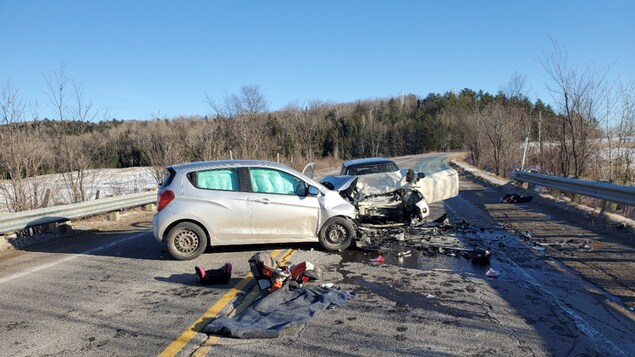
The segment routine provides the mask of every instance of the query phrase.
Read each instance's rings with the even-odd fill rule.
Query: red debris
[[[384,259],[383,255],[379,255],[377,258],[369,260],[372,262],[375,263],[384,263],[385,260]]]

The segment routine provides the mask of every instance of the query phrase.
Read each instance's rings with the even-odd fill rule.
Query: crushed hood
[[[458,173],[453,169],[449,169],[433,173],[421,178],[414,178],[412,182],[408,182],[407,178],[408,174],[408,169],[387,173],[381,173],[358,176],[327,176],[320,182],[333,190],[345,193],[350,196],[355,189],[359,194],[358,200],[368,196],[384,194],[401,190],[413,190],[417,191],[425,198],[428,203],[433,203],[457,196],[459,191],[459,184]]]
[[[328,188],[338,192],[344,193],[348,196],[352,196],[352,194],[356,187],[358,181],[358,177],[352,176],[326,176],[319,182]]]

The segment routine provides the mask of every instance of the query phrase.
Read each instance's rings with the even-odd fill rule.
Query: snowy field
[[[87,170],[85,173],[85,191],[87,196],[92,200],[96,199],[97,195],[101,198],[133,193],[157,188],[157,183],[152,173],[152,169],[148,167],[137,167],[135,168],[111,169],[103,169]],[[32,196],[35,191],[39,192],[38,196],[42,196],[37,200],[41,202],[46,191],[49,190],[50,196],[48,206],[52,206],[66,204],[71,202],[71,192],[62,174],[41,175],[27,182]],[[3,185],[5,189],[0,190],[0,211],[8,211],[7,203],[4,195],[7,193],[8,181],[0,181],[0,185]]]

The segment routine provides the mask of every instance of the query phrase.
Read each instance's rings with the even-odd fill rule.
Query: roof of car
[[[176,170],[198,170],[207,168],[226,167],[252,167],[256,166],[261,167],[270,167],[285,170],[290,170],[295,172],[295,170],[285,165],[273,162],[261,160],[217,160],[215,161],[201,161],[178,164],[167,166]]]
[[[392,163],[394,163],[394,161],[385,158],[373,157],[371,158],[367,158],[357,159],[346,161],[342,164],[343,167],[347,167],[356,165],[371,164]]]

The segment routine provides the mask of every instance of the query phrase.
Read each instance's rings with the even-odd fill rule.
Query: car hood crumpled
[[[338,192],[342,192],[350,196],[357,185],[358,177],[352,176],[342,175],[344,176],[327,176],[322,179],[320,183],[330,189]]]
[[[411,184],[407,182],[406,177],[408,169],[387,173],[380,173],[358,176],[357,191],[364,196],[377,195],[396,191],[402,189],[409,189]]]
[[[330,184],[334,190],[350,194],[354,188],[358,193],[360,201],[364,197],[389,193],[404,189],[417,191],[425,198],[428,203],[438,202],[458,195],[459,187],[458,173],[453,169],[449,169],[433,173],[421,178],[415,178],[413,183],[407,181],[408,168],[397,171],[388,173],[381,173],[358,176],[327,176],[321,180],[321,184]]]

